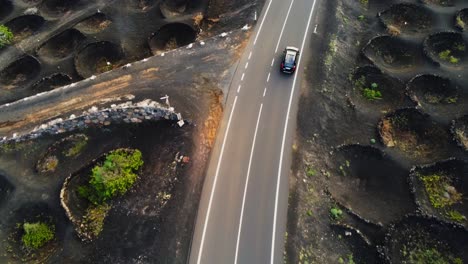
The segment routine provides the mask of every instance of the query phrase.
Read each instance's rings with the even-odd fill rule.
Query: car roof
[[[299,49],[295,47],[291,46],[287,46],[286,49],[287,51],[291,50],[292,51],[299,52]]]

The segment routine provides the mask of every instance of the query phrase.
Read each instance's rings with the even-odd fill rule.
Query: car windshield
[[[295,54],[291,52],[287,52],[286,56],[285,57],[285,65],[289,67],[292,67],[294,63],[295,59]]]

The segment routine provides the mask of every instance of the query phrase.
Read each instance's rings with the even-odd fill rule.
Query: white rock
[[[187,49],[189,49],[193,47],[193,44],[191,42],[187,47]]]
[[[200,44],[200,45],[204,46],[202,45],[205,45],[205,42],[201,41]]]

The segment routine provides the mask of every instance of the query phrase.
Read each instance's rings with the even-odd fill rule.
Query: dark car
[[[283,53],[283,58],[281,63],[280,70],[285,73],[291,74],[294,73],[296,68],[297,62],[299,55],[299,49],[294,47],[290,46],[286,47]]]

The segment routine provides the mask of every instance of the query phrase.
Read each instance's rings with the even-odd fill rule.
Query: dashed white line
[[[268,73],[267,82],[269,82],[271,73]]]
[[[280,35],[278,40],[277,45],[275,49],[275,54],[278,50],[279,46],[285,27],[285,26],[287,22],[292,6],[294,2],[294,0],[292,0],[289,7],[287,14],[282,27]]]
[[[248,166],[247,174],[245,183],[241,209],[237,239],[236,245],[235,256],[234,264],[237,264],[239,247],[240,238],[242,226],[243,217],[246,198],[247,189],[249,180],[252,161],[254,152],[257,134],[260,120],[262,112],[263,104],[261,104],[258,116],[254,134],[250,156]]]
[[[278,201],[280,182],[281,173],[282,169],[282,165],[284,153],[287,130],[293,97],[296,83],[298,74],[296,73],[294,77],[293,83],[289,100],[287,112],[284,129],[281,148],[277,179],[274,210],[273,228],[272,233],[271,255],[271,259],[270,263],[274,264],[275,245],[276,235],[277,214],[278,208]],[[306,42],[311,21],[316,4],[316,0],[314,0],[313,3],[308,20],[301,47],[301,50],[303,50]],[[301,62],[302,57],[300,55],[296,71],[298,72]]]
[[[265,97],[267,89],[266,87],[264,88],[263,97]]]
[[[262,20],[261,23],[259,27],[259,29],[255,38],[253,45],[255,45],[259,36],[259,32],[260,33],[264,23],[265,19],[266,18],[270,8],[271,4],[273,0],[270,0]]]
[[[314,30],[315,35],[317,32],[318,23],[317,25],[316,23]]]
[[[204,243],[206,232],[206,230],[210,214],[211,208],[212,203],[218,177],[222,159],[223,158],[224,150],[226,142],[228,136],[233,114],[235,109],[238,97],[237,95],[234,100],[233,105],[228,121],[226,130],[221,149],[220,155],[218,161],[214,179],[213,186],[211,192],[208,206],[207,213],[204,224],[201,241],[200,248],[199,252],[198,253],[197,263],[200,264],[201,262],[201,258],[203,251]]]
[[[241,81],[243,81],[245,76],[245,73],[243,73],[241,77]]]
[[[247,62],[245,66],[245,69],[247,69],[249,64],[249,62]]]
[[[241,88],[241,85],[239,85],[237,91],[238,94]]]
[[[252,55],[252,52],[250,52],[248,58],[248,60],[250,60]]]
[[[275,59],[273,58],[271,63],[271,67],[273,67]]]

